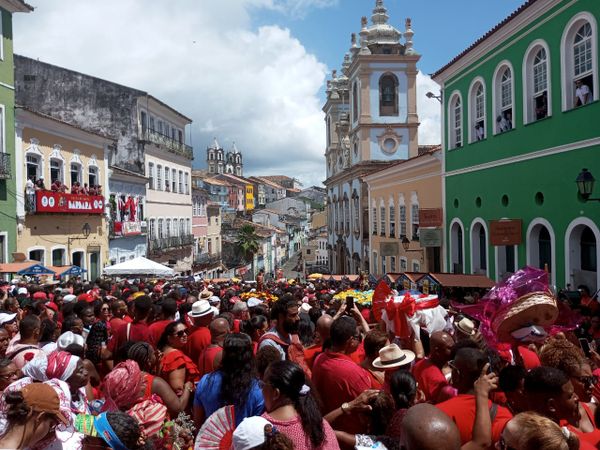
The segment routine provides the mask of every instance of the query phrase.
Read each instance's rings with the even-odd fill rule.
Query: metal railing
[[[0,179],[10,179],[11,177],[11,161],[10,154],[4,153],[0,153]]]
[[[193,148],[188,145],[163,134],[156,132],[158,131],[147,129],[144,134],[144,138],[145,140],[165,148],[169,151],[191,159],[193,159]]]
[[[194,235],[183,235],[181,236],[175,236],[160,238],[152,238],[148,240],[148,250],[150,254],[155,254],[159,252],[164,250],[168,250],[191,245],[194,243]]]

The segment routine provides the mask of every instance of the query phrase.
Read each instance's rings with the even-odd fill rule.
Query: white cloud
[[[440,86],[427,75],[419,72],[417,76],[417,109],[419,116],[420,123],[419,130],[419,142],[421,145],[436,144],[441,144],[441,134],[440,123],[441,107],[439,101],[434,98],[429,99],[426,95],[427,92],[431,92],[438,96],[440,92]]]
[[[15,15],[15,52],[44,61],[147,91],[193,119],[192,136],[197,166],[204,166],[205,150],[215,134],[226,150],[234,140],[244,156],[245,173],[282,173],[311,177],[304,182],[311,184],[324,180],[324,125],[319,96],[328,69],[287,30],[277,26],[267,26],[252,30],[249,13],[251,8],[261,7],[275,9],[288,8],[286,12],[293,15],[304,13],[309,7],[325,7],[332,0],[238,0],[214,1],[179,0],[175,9],[172,2],[150,2],[142,0],[105,0],[101,2],[83,2],[79,0],[32,0],[37,9],[31,14]]]

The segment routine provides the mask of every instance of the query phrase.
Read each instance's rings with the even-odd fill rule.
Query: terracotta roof
[[[496,284],[491,279],[484,275],[472,274],[468,275],[462,274],[440,273],[431,273],[428,275],[441,285],[445,287],[481,288],[491,288]]]
[[[523,4],[516,10],[477,40],[466,49],[441,68],[432,74],[431,73],[431,77],[434,78],[451,66],[476,47],[481,43],[490,37],[532,5],[539,0],[528,0]]]
[[[209,184],[223,186],[229,186],[230,184],[218,179],[214,178],[208,178],[204,180],[203,181]]]
[[[359,275],[355,275],[351,274],[349,275],[332,275],[328,278],[331,279],[333,279],[335,281],[340,281],[346,278],[351,282],[357,280],[359,277]]]

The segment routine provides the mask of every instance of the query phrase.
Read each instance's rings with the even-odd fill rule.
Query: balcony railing
[[[194,235],[183,235],[181,236],[175,236],[160,238],[155,238],[149,239],[148,244],[148,249],[150,254],[155,254],[164,251],[192,245],[194,242]]]
[[[191,159],[193,159],[193,148],[188,145],[173,139],[156,131],[147,129],[144,134],[144,139],[147,141],[163,147],[169,151]]]
[[[10,179],[11,177],[11,163],[10,154],[2,153],[0,153],[0,179]]]

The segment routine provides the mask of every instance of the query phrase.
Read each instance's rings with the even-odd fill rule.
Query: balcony
[[[53,213],[72,214],[87,214],[100,215],[104,214],[104,196],[81,194],[72,194],[64,192],[57,192],[46,190],[39,190],[31,192],[25,192],[25,209],[27,214]]]
[[[0,153],[0,179],[10,179],[11,177],[11,163],[10,154],[2,153]]]
[[[144,140],[148,142],[155,144],[164,148],[171,152],[190,159],[193,159],[193,149],[192,147],[153,130],[146,130],[144,134]]]
[[[163,251],[167,251],[192,245],[194,242],[194,235],[183,235],[181,236],[175,236],[160,238],[155,238],[149,239],[148,244],[148,248],[149,254],[153,255],[161,253]]]
[[[202,253],[203,254],[196,255],[194,259],[194,264],[206,266],[208,266],[220,263],[221,259],[221,254],[216,254]]]

